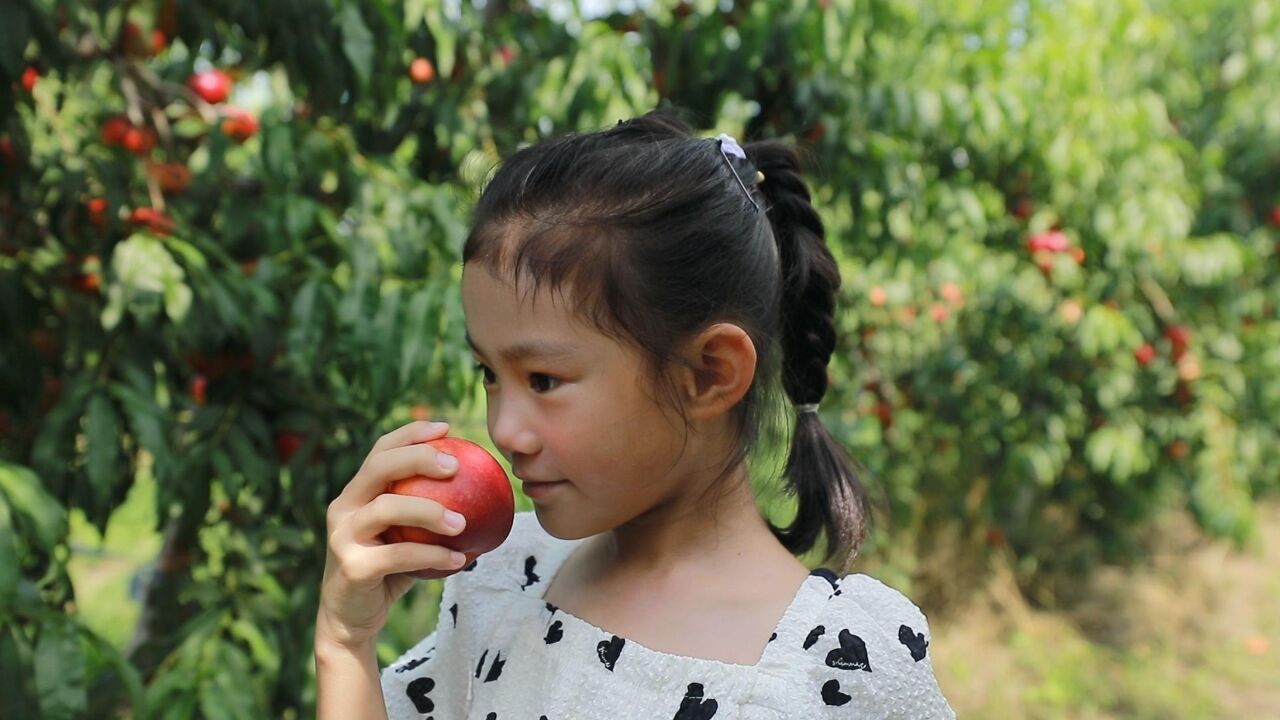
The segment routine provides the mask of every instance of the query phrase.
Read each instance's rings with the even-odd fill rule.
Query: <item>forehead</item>
[[[464,268],[462,283],[462,296],[468,343],[482,355],[493,353],[509,359],[563,356],[582,351],[596,342],[595,333],[581,324],[569,310],[573,298],[569,293],[555,294],[541,288],[534,294],[522,286],[519,293],[512,283],[495,276],[485,267],[469,265]]]

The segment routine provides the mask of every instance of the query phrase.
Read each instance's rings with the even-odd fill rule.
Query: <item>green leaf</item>
[[[37,475],[28,468],[0,460],[0,494],[7,498],[9,506],[29,522],[39,544],[47,552],[51,553],[56,545],[67,536],[68,524],[66,511],[56,498],[46,491]],[[0,576],[0,588],[9,588],[9,584]],[[0,574],[4,565],[0,562]]]
[[[26,717],[37,702],[30,679],[32,674],[32,653],[30,645],[23,633],[22,628],[18,623],[10,622],[6,618],[0,624],[0,717],[9,718],[17,718]],[[0,612],[0,618],[4,618],[3,612]]]
[[[4,497],[0,497],[0,618],[4,617],[8,610],[12,607],[17,590],[20,563],[17,545],[17,536],[9,503]]]
[[[86,660],[83,646],[76,630],[69,622],[45,622],[41,627],[40,635],[35,654],[35,681],[42,717],[48,720],[72,720],[83,717],[87,711]]]
[[[89,400],[86,416],[86,432],[88,444],[86,462],[86,471],[92,487],[91,489],[99,510],[105,509],[106,501],[110,495],[112,486],[120,473],[118,465],[120,432],[118,416],[107,395],[103,393],[96,393]]]
[[[360,13],[359,4],[349,1],[342,7],[341,18],[343,51],[355,72],[361,87],[367,86],[372,72],[374,49],[374,40]]]

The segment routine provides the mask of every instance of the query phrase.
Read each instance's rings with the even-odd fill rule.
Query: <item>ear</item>
[[[748,335],[740,326],[728,323],[719,323],[703,331],[686,346],[686,356],[692,367],[682,371],[681,387],[690,419],[703,419],[717,417],[727,412],[748,392],[755,374],[757,354],[753,343]]]

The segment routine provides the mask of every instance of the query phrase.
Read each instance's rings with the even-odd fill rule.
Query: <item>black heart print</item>
[[[909,627],[904,624],[900,626],[898,637],[901,643],[908,647],[911,653],[913,660],[917,662],[925,658],[928,642],[922,633],[916,633]]]
[[[549,602],[546,602],[545,605],[548,612],[553,615],[558,609],[556,606]]]
[[[431,653],[435,651],[435,646],[427,650],[423,657],[414,659],[402,666],[395,668],[394,672],[397,674],[410,671],[428,661],[430,658]]]
[[[483,682],[491,682],[495,680],[500,676],[505,663],[499,652],[495,656],[494,660],[490,667],[489,671],[486,675]]]
[[[451,612],[454,627],[457,628],[457,620],[458,606],[455,602],[449,609],[450,614]]]
[[[526,582],[520,587],[523,590],[536,583],[541,578],[534,572],[534,568],[536,565],[536,559],[533,555],[526,558],[524,571],[526,578]]]
[[[496,712],[491,712],[486,715],[486,716],[485,720],[497,720],[497,716]]]
[[[819,625],[812,629],[806,638],[803,645],[803,649],[806,650],[813,646],[825,632],[825,626]]]
[[[426,713],[431,712],[434,708],[434,702],[427,696],[435,686],[434,680],[424,677],[411,681],[406,687],[406,695],[419,713]]]
[[[609,640],[599,642],[597,648],[599,659],[608,671],[614,671],[614,666],[620,655],[625,644],[625,640],[615,635]]]
[[[773,642],[776,638],[777,637],[777,633],[775,632],[771,634],[771,636],[768,641],[769,643]]]
[[[851,696],[840,691],[839,682],[835,679],[831,679],[823,685],[821,693],[822,698],[825,704],[829,706],[840,706],[846,704],[851,700]]]
[[[544,638],[544,643],[549,645],[560,641],[563,637],[562,622],[557,620],[550,625]]]
[[[704,689],[701,683],[689,683],[686,693],[673,720],[707,720],[715,715],[718,709],[718,702],[713,699],[704,699]]]
[[[480,676],[487,654],[487,649],[482,654],[478,664],[474,673],[474,677],[478,679]]]
[[[851,633],[846,629],[842,629],[838,635],[840,647],[829,652],[825,660],[827,666],[839,669],[872,671],[864,641],[859,637]]]

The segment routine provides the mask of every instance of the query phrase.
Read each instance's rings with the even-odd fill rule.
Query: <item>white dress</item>
[[[930,631],[923,613],[901,593],[862,573],[838,579],[830,570],[816,569],[804,582],[778,624],[759,662],[750,666],[662,653],[601,629],[548,603],[542,596],[559,567],[579,541],[560,540],[543,531],[533,512],[517,513],[511,535],[499,548],[478,558],[469,568],[445,579],[438,628],[381,672],[381,683],[390,720],[532,720],[707,719],[780,720],[823,718],[955,718],[937,684],[928,654]]]

